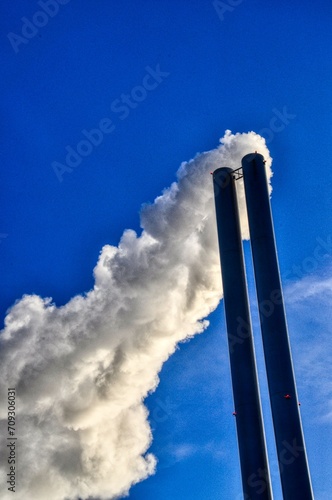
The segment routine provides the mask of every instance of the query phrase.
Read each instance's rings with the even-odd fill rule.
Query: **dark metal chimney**
[[[300,416],[289,342],[275,241],[264,159],[262,155],[256,153],[247,155],[242,160],[242,167],[248,215],[254,269],[265,360],[275,436],[283,494],[284,500],[313,500],[313,495]],[[222,224],[228,226],[228,222]]]
[[[251,324],[248,301],[243,252],[235,185],[232,170],[227,168],[219,168],[213,174],[216,212],[223,286],[225,311],[227,327],[230,360],[236,423],[244,498],[254,500],[271,500],[272,498],[263,424],[256,369]]]

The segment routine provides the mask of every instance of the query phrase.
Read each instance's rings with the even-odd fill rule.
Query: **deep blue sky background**
[[[125,227],[139,231],[139,210],[142,203],[151,201],[174,180],[178,165],[198,153],[216,147],[226,128],[233,132],[264,131],[273,159],[273,196],[272,201],[282,276],[294,265],[301,268],[285,278],[285,288],[310,279],[317,283],[330,276],[329,257],[311,267],[307,258],[312,256],[319,237],[325,240],[331,235],[332,95],[331,2],[320,0],[316,2],[244,0],[221,16],[209,0],[109,1],[71,0],[26,43],[19,44],[16,53],[6,34],[12,32],[21,35],[24,16],[30,20],[39,9],[38,2],[21,0],[1,3],[1,155],[1,218],[0,222],[1,288],[1,322],[7,309],[26,292],[52,297],[57,305],[65,304],[72,296],[89,290],[93,285],[92,271],[104,243],[116,245]],[[131,489],[130,499],[238,499],[241,490],[222,305],[212,316],[209,331],[182,346],[163,368],[159,389],[148,400],[155,430],[152,450],[160,460],[156,475]],[[309,458],[317,500],[332,497],[331,458],[331,418],[320,421],[332,392],[326,391],[326,406],[322,402],[320,389],[305,382],[314,368],[305,362],[296,331],[300,324],[302,338],[318,338],[330,318],[329,307],[320,308],[318,295],[300,314],[298,307],[289,305],[289,321],[293,328],[293,347]],[[72,173],[65,173],[60,184],[51,163],[65,161],[67,144],[74,148],[83,138],[82,129],[92,130],[105,116],[113,120],[115,128]],[[123,121],[111,109],[111,103],[142,83],[147,67],[155,68],[159,63],[161,71],[170,73]],[[272,118],[285,110],[293,116],[278,133],[268,133]],[[273,441],[268,423],[268,441],[273,456]],[[276,499],[282,498],[276,484]],[[256,348],[261,359],[259,337]],[[262,374],[263,394],[266,382]]]

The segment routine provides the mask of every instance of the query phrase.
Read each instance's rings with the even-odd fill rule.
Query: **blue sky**
[[[72,0],[56,4],[52,15],[37,15],[43,2],[17,0],[14,4],[2,5],[2,76],[0,84],[2,99],[2,186],[0,230],[2,328],[7,309],[26,293],[52,298],[58,307],[67,303],[73,296],[87,292],[94,286],[93,269],[104,244],[117,246],[125,228],[140,232],[139,210],[143,203],[151,202],[176,180],[175,174],[182,162],[217,147],[227,128],[234,133],[254,131],[265,137],[273,160],[272,201],[276,236],[307,449],[316,499],[323,500],[332,496],[331,455],[332,396],[331,363],[331,230],[332,98],[330,93],[332,49],[330,38],[332,8],[329,1],[305,2],[265,2],[258,0],[207,2],[202,0],[94,2]],[[156,473],[130,489],[129,498],[135,500],[242,498],[223,309],[223,304],[209,318],[211,324],[205,332],[182,344],[163,366],[157,390],[146,399],[153,435],[150,451],[158,458]],[[264,370],[247,244],[245,243],[264,413],[271,462],[275,461]],[[75,167],[66,165],[67,153],[78,148],[83,154]],[[94,135],[95,146],[80,145],[95,128],[104,130]],[[275,464],[272,468],[276,500],[281,499]]]

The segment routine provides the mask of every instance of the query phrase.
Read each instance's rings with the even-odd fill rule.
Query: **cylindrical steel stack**
[[[262,155],[255,153],[244,157],[242,161],[242,171],[245,190],[251,244],[265,360],[273,422],[282,488],[284,500],[313,500],[313,496],[299,410],[282,293],[264,159]],[[227,168],[219,168],[213,174],[217,222],[225,308],[231,365],[233,391],[236,413],[238,441],[239,446],[244,499],[272,499],[266,454],[250,319],[241,236],[235,186],[235,176],[232,170]],[[259,462],[263,463],[260,470],[266,471],[264,480],[266,487],[263,491],[254,480],[255,468]]]
[[[227,168],[222,168],[214,171],[214,182],[217,222],[221,264],[230,361],[240,459],[243,490],[245,497],[254,500],[268,500],[272,498],[270,484],[262,416],[258,385],[247,291],[247,287],[235,185],[232,170]]]

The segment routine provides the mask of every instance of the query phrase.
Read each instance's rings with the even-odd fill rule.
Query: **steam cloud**
[[[17,423],[19,463],[19,489],[14,495],[16,499],[52,500],[82,498],[110,499],[125,495],[132,485],[154,473],[156,468],[156,458],[147,452],[152,440],[144,398],[158,386],[158,373],[179,342],[205,330],[208,324],[205,319],[218,304],[222,296],[212,180],[209,172],[221,166],[239,168],[242,156],[256,150],[265,156],[268,176],[271,177],[271,159],[263,138],[253,132],[233,135],[227,130],[219,147],[201,154],[180,166],[177,175],[178,180],[150,205],[143,206],[141,213],[142,234],[138,236],[133,230],[125,230],[118,247],[104,245],[94,271],[95,285],[87,294],[75,297],[62,307],[56,307],[50,298],[43,299],[35,295],[26,295],[13,306],[7,315],[0,339],[0,395],[2,403],[7,400],[7,387],[17,387]],[[6,500],[13,497],[6,484],[8,469],[7,454],[2,452],[0,465],[2,498]],[[6,451],[7,421],[7,407],[1,404],[1,449]],[[243,237],[248,237],[243,188],[238,182]]]

